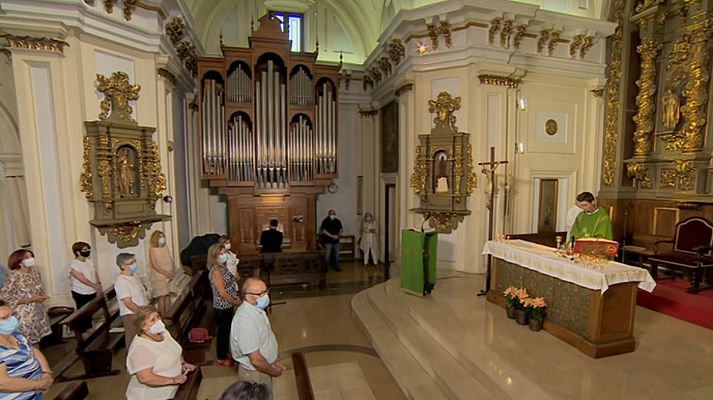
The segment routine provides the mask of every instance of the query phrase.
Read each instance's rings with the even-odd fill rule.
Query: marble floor
[[[440,276],[432,295],[423,298],[403,293],[399,288],[399,282],[393,280],[359,293],[353,298],[353,309],[366,328],[375,348],[408,397],[416,399],[613,399],[700,400],[713,398],[713,331],[637,306],[634,336],[637,343],[636,350],[632,353],[597,359],[590,358],[571,346],[544,331],[533,332],[507,318],[503,309],[475,295],[483,285],[483,277],[458,273]]]

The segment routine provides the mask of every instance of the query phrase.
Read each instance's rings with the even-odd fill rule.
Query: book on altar
[[[591,255],[612,257],[616,256],[619,248],[619,243],[615,241],[606,239],[596,238],[583,238],[575,240],[573,252],[581,254],[587,254]]]

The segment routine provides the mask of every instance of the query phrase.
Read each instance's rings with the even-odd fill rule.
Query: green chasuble
[[[596,209],[593,213],[581,212],[576,218],[571,230],[570,237],[578,238],[600,238],[613,240],[613,232],[611,220],[606,212],[601,208]]]

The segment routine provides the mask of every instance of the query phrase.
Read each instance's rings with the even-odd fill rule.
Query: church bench
[[[173,399],[174,400],[196,400],[199,388],[202,381],[202,372],[199,366],[196,370],[188,374],[186,382],[180,385]]]
[[[86,381],[81,381],[68,384],[62,391],[53,398],[53,400],[83,400],[88,396],[89,392],[88,387]]]
[[[100,296],[96,297],[66,318],[64,322],[74,333],[74,337],[77,342],[75,353],[83,363],[85,374],[76,376],[65,376],[64,372],[72,365],[71,359],[68,355],[66,360],[59,361],[60,367],[55,370],[59,381],[118,374],[120,370],[112,370],[112,360],[114,351],[125,344],[123,332],[110,333],[111,328],[120,326],[118,307],[110,307],[107,301],[116,301],[116,294],[113,287]],[[87,320],[91,320],[98,311],[102,313],[103,321],[94,331],[82,332]]]
[[[65,319],[75,311],[72,307],[63,307],[51,307],[47,312],[52,332],[51,334],[42,338],[40,345],[43,347],[61,342],[63,337],[63,328]]]
[[[270,285],[276,285],[299,284],[305,283],[323,286],[326,281],[326,273],[323,268],[324,252],[313,251],[311,252],[296,252],[270,253],[243,255],[240,259],[238,266],[238,272],[241,277],[246,277],[259,276]],[[272,265],[268,272],[268,265]]]
[[[207,271],[203,270],[199,270],[191,279],[182,292],[172,303],[166,315],[168,330],[182,346],[185,361],[192,363],[201,363],[205,361],[205,353],[210,345],[210,341],[202,343],[191,343],[188,339],[188,334],[193,327],[200,326],[203,321],[206,314],[205,299],[206,294],[202,282],[206,277]]]

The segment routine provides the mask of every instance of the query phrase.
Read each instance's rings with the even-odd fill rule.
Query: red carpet
[[[640,289],[638,291],[637,304],[643,307],[656,311],[711,329],[713,329],[713,289],[702,291],[695,295],[686,292],[686,289],[690,286],[689,282],[681,280],[659,280],[652,294]]]

